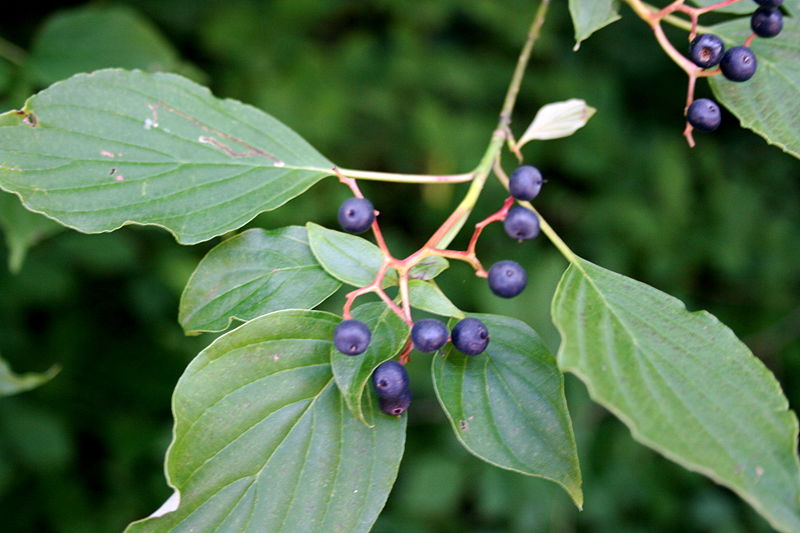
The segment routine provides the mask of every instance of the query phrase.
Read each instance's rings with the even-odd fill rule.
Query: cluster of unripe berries
[[[721,38],[713,34],[700,34],[690,42],[689,58],[697,66],[705,69],[719,65],[721,73],[729,80],[736,82],[743,82],[748,80],[755,74],[757,66],[756,56],[748,46],[735,46],[726,50]],[[759,6],[751,16],[751,28],[755,35],[768,38],[778,35],[783,27],[783,16],[779,8],[784,0],[754,0]],[[701,98],[694,101],[687,110],[687,121],[696,129],[703,131],[714,131],[721,123],[721,112],[717,103],[707,98]]]
[[[438,319],[423,319],[415,322],[411,329],[411,343],[416,350],[425,353],[433,353],[441,349],[450,341],[455,349],[469,356],[475,356],[485,351],[489,343],[489,330],[481,320],[471,317],[460,320],[451,330]],[[397,416],[408,410],[411,400],[408,375],[403,365],[391,360],[383,363],[376,368],[372,376],[372,383],[378,397],[381,410],[387,414]],[[488,283],[492,293],[505,298],[510,298],[522,293],[527,283],[527,273],[517,262],[504,260],[494,264],[488,271]],[[366,351],[371,341],[371,333],[367,325],[359,320],[349,319],[341,322],[334,331],[333,342],[337,350],[345,355],[356,356]],[[345,231],[356,234],[362,233],[371,227],[375,219],[375,211],[372,203],[365,198],[353,197],[344,201],[338,211],[338,221]],[[518,205],[509,208],[503,220],[505,232],[519,242],[537,237],[540,229],[538,216],[531,210]],[[514,170],[509,180],[509,193],[517,200],[530,201],[538,195],[544,182],[539,170],[528,164]]]

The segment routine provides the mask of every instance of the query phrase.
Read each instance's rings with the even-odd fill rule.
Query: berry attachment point
[[[689,49],[689,59],[696,65],[702,68],[709,68],[719,64],[725,49],[722,39],[716,35],[712,34],[700,34],[691,41]]]

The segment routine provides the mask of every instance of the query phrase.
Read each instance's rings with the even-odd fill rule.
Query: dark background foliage
[[[685,78],[658,49],[645,25],[630,16],[594,36],[575,54],[566,2],[554,2],[520,97],[513,127],[519,135],[540,105],[579,96],[599,110],[588,126],[571,138],[526,146],[526,160],[539,166],[549,181],[536,205],[577,252],[595,262],[641,280],[683,299],[690,309],[707,309],[733,328],[779,378],[793,407],[800,406],[800,179],[798,162],[739,126],[729,114],[717,134],[697,136],[699,147],[689,151],[681,135]],[[59,233],[34,248],[17,276],[0,267],[0,352],[18,370],[43,370],[56,362],[64,368],[58,377],[38,390],[0,400],[0,519],[3,532],[112,532],[153,511],[170,494],[162,474],[162,458],[171,435],[170,394],[184,366],[213,336],[184,337],[176,320],[179,294],[196,263],[213,243],[181,248],[165,231],[128,227],[109,235]],[[126,3],[153,22],[191,66],[183,68],[218,94],[251,103],[283,120],[334,161],[345,167],[406,172],[462,173],[474,167],[488,140],[535,3],[529,0],[408,2],[383,0],[357,1],[140,0]],[[555,485],[492,468],[469,455],[458,445],[431,391],[427,356],[417,356],[410,366],[416,400],[409,414],[409,439],[398,482],[374,531],[411,533],[458,532],[724,532],[769,531],[768,525],[730,492],[671,463],[633,441],[625,427],[588,399],[584,386],[568,375],[567,385],[583,469],[586,506],[580,513]],[[517,247],[498,228],[490,226],[478,249],[487,264],[506,257],[525,264],[532,282],[521,298],[500,301],[462,265],[455,264],[439,280],[455,303],[467,310],[515,315],[535,327],[555,351],[559,339],[549,319],[549,302],[565,263],[544,238]],[[386,235],[397,256],[412,251],[440,224],[465,188],[366,183],[362,188],[381,211]],[[253,221],[256,226],[273,227],[310,220],[335,226],[335,205],[349,193],[333,180],[325,180],[308,194]],[[0,19],[0,36],[27,51],[43,23],[66,4],[39,2]],[[19,106],[38,85],[13,63],[0,58],[0,100],[4,109]],[[496,210],[504,195],[497,183],[489,182],[474,219]],[[116,63],[99,49],[98,56],[110,67]],[[7,250],[0,246],[0,264],[5,264]],[[335,310],[341,298],[325,305]]]

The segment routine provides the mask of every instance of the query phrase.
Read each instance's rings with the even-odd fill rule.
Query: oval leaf
[[[40,85],[48,85],[79,72],[89,72],[106,67],[137,68],[150,71],[172,70],[178,65],[178,56],[170,44],[149,21],[131,9],[123,6],[86,6],[58,12],[49,19],[37,34],[24,67]]]
[[[728,487],[750,503],[780,531],[800,531],[800,466],[796,452],[798,422],[774,377],[731,331],[708,312],[689,313],[680,301],[649,286],[579,259],[563,275],[553,300],[553,319],[563,339],[558,356],[561,367],[578,375],[585,382],[592,397],[617,415],[630,429],[636,439],[689,469],[697,471]]]
[[[324,269],[331,275],[347,284],[358,287],[362,287],[372,283],[382,262],[383,257],[379,248],[367,240],[357,236],[329,229],[310,222],[306,225],[310,245],[314,255]],[[395,270],[390,270],[384,279],[384,287],[397,284],[397,276]]]
[[[721,75],[709,77],[709,81],[716,98],[741,121],[741,125],[752,130],[773,144],[796,157],[800,158],[800,65],[800,26],[795,19],[787,19],[787,23],[779,36],[769,39],[754,39],[752,49],[756,55],[758,63],[756,74],[748,81],[743,83],[731,82]],[[750,33],[749,18],[713,26],[714,31],[724,39],[727,46],[741,44]]]
[[[227,329],[233,319],[245,321],[270,312],[287,308],[306,309],[313,308],[342,286],[323,270],[310,251],[305,227],[291,226],[274,230],[250,229],[217,245],[202,260],[192,275],[181,297],[179,320],[185,331],[190,334],[206,331],[221,331]]]
[[[548,104],[539,109],[534,119],[516,145],[521,148],[525,144],[532,140],[546,140],[564,137],[571,135],[584,126],[597,110],[588,106],[584,100],[578,99],[572,99],[565,101]]]
[[[449,263],[445,258],[438,256],[431,256],[423,259],[413,266],[409,272],[409,278],[417,280],[429,280],[433,279],[449,267]]]
[[[579,47],[581,42],[597,31],[619,19],[619,0],[569,0],[569,9],[573,23],[576,43],[574,49],[576,51]]]
[[[175,74],[111,70],[73,76],[28,99],[23,111],[5,113],[0,123],[15,122],[0,128],[0,187],[19,195],[28,209],[44,213],[72,228],[89,233],[113,230],[130,223],[157,225],[167,229],[183,244],[197,243],[239,228],[263,211],[277,208],[329,174],[333,165],[285,125],[257,109],[233,100],[215,99],[207,89]]]
[[[334,347],[331,352],[332,371],[340,391],[349,409],[363,424],[371,425],[372,415],[369,421],[364,413],[362,403],[365,389],[375,368],[383,362],[393,358],[404,346],[409,335],[409,326],[382,302],[371,302],[353,309],[353,318],[362,321],[369,327],[371,334],[371,341],[366,351],[362,354],[355,356],[344,355]]]
[[[581,479],[574,436],[563,389],[563,376],[557,367],[555,359],[532,329],[521,321],[506,317],[491,315],[472,315],[484,321],[490,331],[490,343],[485,353],[474,356],[463,355],[448,344],[443,356],[434,356],[432,362],[433,380],[437,396],[451,423],[456,436],[471,453],[494,465],[521,473],[546,478],[562,486],[578,506],[582,505]]]
[[[434,282],[429,281],[409,280],[409,299],[412,307],[438,315],[458,318],[462,318],[466,315],[454,305]]]
[[[289,310],[259,317],[220,337],[192,361],[179,381],[172,400],[175,417],[174,438],[167,455],[166,470],[170,485],[179,492],[177,510],[129,525],[127,533],[190,531],[201,533],[219,531],[254,532],[368,532],[384,504],[394,482],[404,447],[406,417],[376,417],[374,429],[365,427],[349,414],[334,382],[330,366],[331,337],[339,318],[324,312]]]

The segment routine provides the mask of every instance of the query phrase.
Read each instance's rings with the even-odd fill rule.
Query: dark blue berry
[[[379,397],[379,405],[382,412],[389,415],[398,416],[407,410],[411,402],[411,393],[408,388],[405,393],[395,398],[383,398]]]
[[[467,355],[476,355],[481,353],[487,348],[489,341],[489,333],[485,324],[480,320],[473,318],[465,318],[457,323],[452,330],[452,342],[456,349]]]
[[[721,119],[721,112],[719,107],[714,101],[705,98],[701,98],[694,101],[687,110],[687,120],[694,128],[703,131],[713,131],[720,125]]]
[[[524,165],[516,169],[511,175],[509,181],[509,191],[512,196],[519,200],[529,201],[535,198],[539,193],[543,184],[543,179],[539,170],[535,167],[528,165]]]
[[[526,286],[527,282],[527,274],[521,265],[514,261],[508,260],[504,260],[496,263],[488,270],[488,283],[492,292],[498,296],[506,298],[510,298],[516,296],[522,292]]]
[[[722,57],[720,64],[720,68],[724,76],[731,81],[740,82],[749,80],[755,73],[757,66],[756,56],[749,47],[741,46],[736,46],[727,50]]]
[[[701,34],[691,41],[689,49],[689,56],[693,63],[702,68],[708,68],[717,65],[720,61],[723,55],[725,47],[721,38],[713,34]]]
[[[753,32],[758,36],[766,38],[773,37],[779,34],[783,28],[783,14],[776,8],[761,7],[755,11],[751,17],[751,27]]]
[[[336,327],[333,338],[335,347],[341,352],[347,355],[357,355],[363,353],[367,348],[371,339],[371,334],[368,327],[363,322],[356,320],[344,320]]]
[[[391,360],[383,363],[376,368],[372,375],[372,383],[378,397],[386,399],[398,398],[408,390],[409,380],[405,367],[396,361]]]
[[[448,340],[449,336],[449,332],[446,325],[441,321],[434,319],[425,319],[415,322],[411,330],[411,339],[414,346],[418,351],[425,353],[432,353],[444,346]]]
[[[774,8],[780,6],[783,2],[783,0],[755,0],[755,2],[761,6],[766,7],[770,7]]]
[[[369,229],[375,217],[373,204],[368,200],[364,198],[349,198],[342,203],[338,211],[338,220],[342,228],[349,233],[359,234],[364,232]]]
[[[536,237],[539,233],[539,222],[538,218],[534,212],[522,206],[514,206],[508,212],[504,221],[504,229],[509,236],[519,241],[527,240]]]

